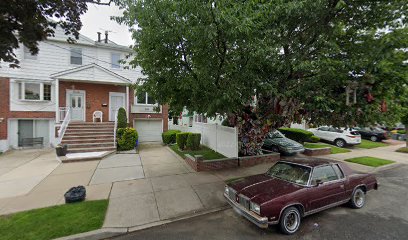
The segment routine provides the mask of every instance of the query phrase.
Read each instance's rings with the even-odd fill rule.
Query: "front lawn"
[[[309,143],[307,141],[304,145],[305,148],[321,148],[330,147],[331,149],[331,154],[344,153],[350,152],[350,150],[343,148],[341,148],[326,144],[322,143]]]
[[[408,147],[403,147],[396,150],[398,152],[404,153],[408,153]]]
[[[184,154],[188,154],[192,156],[197,155],[201,155],[207,160],[217,159],[226,158],[225,156],[207,147],[202,145],[200,146],[200,150],[186,150],[182,151],[179,149],[177,144],[169,146],[173,151],[183,158],[185,158]]]
[[[362,139],[361,143],[355,146],[355,147],[359,148],[370,149],[379,147],[383,147],[388,146],[388,144],[381,142],[373,142],[369,140]]]
[[[105,217],[108,204],[108,200],[99,200],[97,201],[90,201],[63,205],[32,210],[15,214],[0,216],[0,240],[12,240],[17,239],[22,240],[26,240],[30,239],[35,240],[39,239],[44,240],[57,238],[98,229],[102,227]]]
[[[389,164],[394,163],[394,161],[383,159],[373,157],[369,157],[365,156],[366,157],[359,157],[347,159],[345,161],[349,162],[356,163],[364,165],[373,167],[377,167]]]

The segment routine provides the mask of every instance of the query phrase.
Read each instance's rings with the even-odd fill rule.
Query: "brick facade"
[[[315,149],[309,148],[305,148],[305,151],[303,153],[304,155],[311,156],[315,156],[326,155],[331,154],[331,148],[329,147],[325,147],[327,148],[313,148]]]
[[[213,160],[205,160],[191,156],[186,154],[185,160],[187,164],[197,172],[204,171],[211,171],[218,170],[235,168],[240,167],[248,167],[253,166],[259,164],[276,162],[280,160],[280,153],[273,153],[271,154],[266,154],[262,155],[252,156],[233,158],[228,158]]]

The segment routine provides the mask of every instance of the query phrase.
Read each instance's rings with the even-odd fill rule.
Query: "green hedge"
[[[186,146],[189,149],[194,150],[198,150],[200,148],[201,134],[199,133],[189,133],[188,136]]]
[[[406,130],[397,130],[397,133],[400,134],[406,134]]]
[[[182,132],[178,130],[169,130],[167,131],[162,133],[162,139],[163,143],[168,144],[172,144],[176,143],[176,134]]]
[[[135,128],[119,128],[117,131],[117,149],[120,151],[125,151],[134,149],[137,141],[138,139],[138,134]]]
[[[127,122],[127,118],[126,111],[123,107],[119,108],[117,118],[117,127],[118,129],[122,128],[126,128],[128,126]]]
[[[284,134],[287,138],[291,139],[300,143],[313,141],[311,139],[312,136],[314,136],[313,133],[310,132],[302,129],[292,128],[280,128],[279,131]]]
[[[314,135],[310,137],[310,142],[316,143],[320,141],[320,138],[316,136],[315,137]]]
[[[191,133],[189,132],[183,132],[181,133],[177,133],[176,136],[176,142],[179,148],[179,149],[184,150],[186,146],[188,135]]]

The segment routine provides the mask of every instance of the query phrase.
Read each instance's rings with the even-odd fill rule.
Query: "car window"
[[[273,166],[268,170],[267,174],[272,177],[274,177],[302,185],[307,185],[310,174],[310,172],[311,168],[308,167],[295,164],[292,164],[284,162],[279,162]]]
[[[340,179],[345,177],[344,176],[344,175],[340,168],[337,164],[336,164],[332,166],[337,175]]]
[[[329,129],[329,127],[319,127],[318,130],[323,131],[328,131]]]
[[[270,133],[270,138],[273,138],[271,139],[276,138],[284,138],[285,136],[281,133],[278,131],[274,131],[276,132]]]
[[[329,130],[331,132],[342,133],[343,131],[343,130],[332,127],[330,127]]]
[[[318,167],[313,170],[312,180],[311,184],[314,185],[315,185],[317,180],[321,180],[323,183],[339,179],[336,173],[332,167],[330,166],[325,166],[321,167]]]

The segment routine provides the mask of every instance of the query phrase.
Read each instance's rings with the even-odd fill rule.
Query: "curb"
[[[77,234],[59,238],[55,239],[56,240],[83,240],[87,239],[92,240],[96,240],[109,238],[121,235],[127,233],[128,228],[102,228],[100,229],[99,229],[87,232]]]

